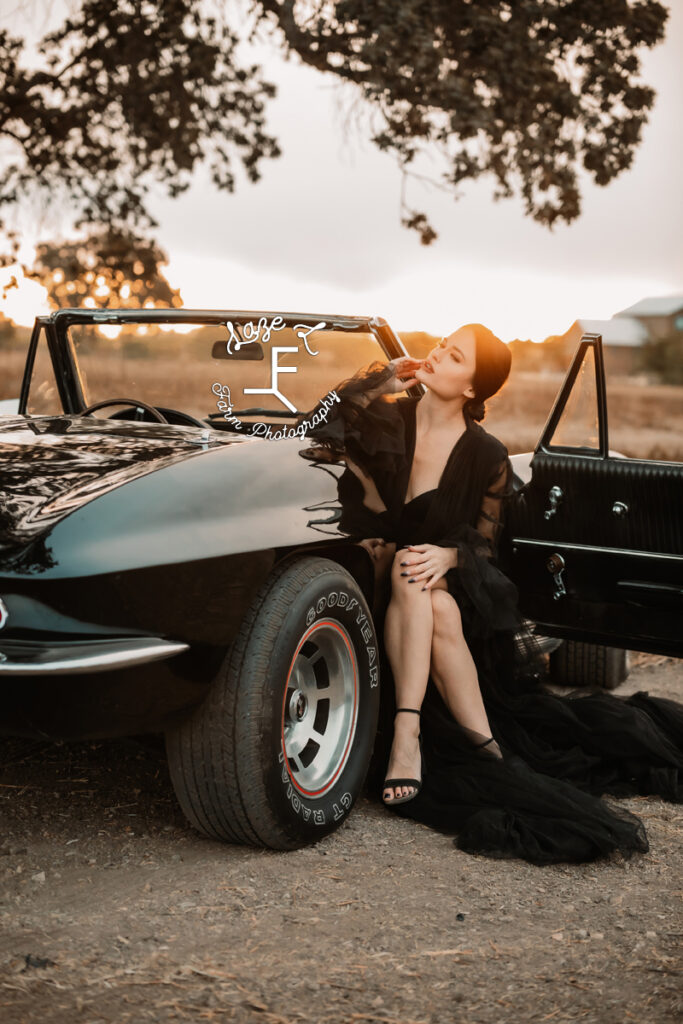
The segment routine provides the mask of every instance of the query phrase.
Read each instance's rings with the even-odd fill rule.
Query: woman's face
[[[461,328],[442,340],[429,354],[414,375],[417,380],[444,399],[463,396],[463,401],[474,396],[474,391],[471,385],[475,368],[476,341],[473,332],[467,328]]]

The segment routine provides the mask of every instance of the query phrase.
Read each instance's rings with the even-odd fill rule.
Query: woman
[[[654,793],[681,800],[683,706],[639,694],[626,700],[600,692],[574,697],[555,697],[540,684],[541,660],[518,612],[516,587],[495,565],[504,502],[512,493],[512,469],[505,446],[480,426],[486,399],[503,387],[510,369],[510,350],[481,324],[467,324],[450,335],[422,361],[407,357],[369,367],[335,388],[340,398],[335,419],[313,432],[323,443],[343,444],[344,456],[360,487],[365,529],[372,520],[378,537],[363,540],[389,590],[384,626],[385,649],[394,681],[397,709],[383,792],[384,802],[404,815],[457,834],[460,848],[496,856],[521,856],[538,863],[590,859],[617,849],[625,854],[648,849],[644,829],[635,816],[609,807],[594,794]],[[423,397],[387,399],[418,381],[427,387]],[[419,743],[421,722],[425,761]]]

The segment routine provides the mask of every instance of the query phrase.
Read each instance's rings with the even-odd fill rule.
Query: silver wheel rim
[[[296,789],[310,799],[320,797],[333,786],[346,764],[356,729],[358,702],[358,665],[353,645],[345,628],[335,619],[317,623],[306,631],[296,650],[287,680],[283,709],[282,744],[289,776]]]

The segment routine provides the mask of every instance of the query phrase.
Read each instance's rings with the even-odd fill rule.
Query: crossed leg
[[[401,562],[406,557],[406,549],[400,549],[394,558],[391,573],[391,597],[386,613],[384,633],[385,645],[395,683],[396,707],[421,708],[430,672],[446,705],[460,725],[482,741],[489,737],[491,733],[479,686],[476,668],[463,634],[460,611],[443,578],[427,591],[422,591],[420,584],[409,584],[409,576],[403,576]],[[393,741],[386,778],[418,777],[420,768],[419,739],[419,718],[415,715],[402,714],[395,717]],[[385,787],[384,800],[389,803],[396,797],[412,794],[413,786]]]

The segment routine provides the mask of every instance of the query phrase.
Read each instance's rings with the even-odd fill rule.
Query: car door
[[[683,464],[625,457],[609,449],[607,404],[601,335],[587,334],[583,336],[531,461],[531,477],[511,502],[507,515],[508,573],[519,587],[521,611],[538,624],[539,632],[619,647],[683,656]]]

